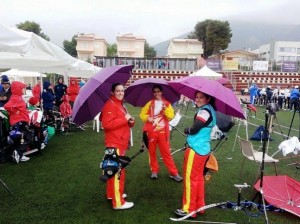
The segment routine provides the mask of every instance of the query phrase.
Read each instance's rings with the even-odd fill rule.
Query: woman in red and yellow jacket
[[[117,154],[124,157],[126,151],[129,147],[130,135],[130,128],[134,126],[134,118],[131,116],[123,105],[124,91],[124,86],[119,83],[114,83],[111,88],[111,95],[110,99],[106,102],[102,110],[100,118],[105,134],[105,147],[111,147],[116,148]],[[107,180],[107,199],[112,199],[112,203],[115,210],[126,209],[133,207],[134,203],[132,202],[126,202],[125,199],[127,195],[124,192],[125,173],[125,169],[122,169],[120,176],[116,175],[113,177]]]
[[[169,120],[173,119],[175,115],[174,110],[169,102],[162,97],[162,85],[155,85],[151,88],[154,95],[154,98],[145,105],[142,109],[140,115],[141,120],[145,123],[143,131],[147,133],[148,139],[149,161],[150,159],[151,177],[153,180],[158,178],[159,167],[158,162],[156,156],[156,147],[158,144],[163,161],[169,172],[169,177],[179,182],[183,179],[179,175],[172,156],[170,152],[170,145],[169,141],[170,135],[169,124]]]

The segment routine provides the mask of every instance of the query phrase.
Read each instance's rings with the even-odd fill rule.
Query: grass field
[[[10,162],[0,165],[0,177],[15,194],[10,195],[0,183],[0,223],[10,224],[23,223],[81,223],[122,224],[143,223],[147,224],[166,223],[172,223],[169,218],[174,217],[173,210],[181,207],[182,183],[175,182],[168,177],[167,171],[162,162],[158,180],[150,179],[147,151],[143,153],[133,160],[131,165],[127,167],[126,192],[128,196],[128,201],[132,201],[136,204],[132,209],[121,211],[112,211],[111,202],[105,199],[105,184],[99,181],[100,172],[99,165],[104,151],[102,131],[98,133],[92,130],[90,122],[89,126],[86,131],[73,131],[66,135],[56,134],[44,150],[42,155],[32,155],[30,161],[21,163],[17,165]],[[211,179],[206,182],[206,204],[230,200],[234,202],[237,198],[237,190],[232,186],[237,183],[247,183],[253,185],[259,164],[246,160],[242,178],[239,181],[240,167],[243,158],[238,144],[233,148],[238,126],[238,121],[228,134],[228,140],[215,152],[219,165],[219,171],[212,174]],[[208,209],[204,215],[198,216],[197,220],[202,220],[220,222],[247,223],[264,223],[264,217],[254,218],[249,218],[244,212],[227,209],[215,209]],[[136,125],[133,130],[134,138],[134,146],[129,150],[127,155],[131,156],[139,150],[142,135],[141,130],[142,124],[138,118],[139,108],[128,107],[130,111],[136,118]],[[288,175],[299,181],[300,173],[294,165],[286,166],[297,159],[285,157],[277,165],[279,174]],[[286,212],[268,212],[270,223],[299,223],[299,218]],[[293,113],[285,111],[277,112],[278,124],[275,119],[273,130],[280,133],[278,126],[286,126],[281,128],[283,133],[287,134]],[[173,131],[171,142],[172,149],[182,148],[185,138],[176,131]],[[284,137],[279,134],[272,133],[274,141],[270,141],[269,154],[273,154]],[[194,111],[191,107],[187,112],[188,119],[184,117],[178,127],[182,131],[191,122]],[[264,108],[260,107],[256,118],[250,118],[250,122],[259,125],[264,125]],[[296,113],[290,136],[298,136],[299,122],[299,114]],[[179,152],[173,156],[181,174],[183,159],[183,152]],[[252,199],[256,192],[252,188],[243,190],[243,199]],[[272,165],[266,164],[265,175],[274,175],[274,169]],[[242,123],[238,133],[241,137],[245,137],[245,127]],[[249,125],[249,131],[250,135],[254,132],[255,126]],[[262,143],[253,142],[257,147]],[[218,142],[213,141],[212,147]],[[282,157],[279,152],[276,157]]]

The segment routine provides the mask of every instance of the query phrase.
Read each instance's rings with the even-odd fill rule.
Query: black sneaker
[[[183,217],[189,214],[189,213],[186,212],[181,209],[177,209],[173,212],[178,216],[181,217]],[[196,214],[193,215],[188,218],[196,219],[194,218],[196,218]]]

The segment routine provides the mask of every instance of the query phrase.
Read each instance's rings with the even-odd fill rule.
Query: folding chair
[[[245,160],[246,158],[252,161],[259,162],[261,165],[262,161],[263,152],[260,152],[256,150],[255,151],[252,144],[250,141],[243,139],[238,136],[238,138],[240,145],[241,150],[244,157],[243,159],[239,178],[241,179],[242,174]],[[273,163],[276,175],[277,175],[277,170],[276,163],[280,161],[266,154],[265,155],[265,163]],[[260,166],[259,166],[257,175],[256,179],[256,181],[260,170]]]

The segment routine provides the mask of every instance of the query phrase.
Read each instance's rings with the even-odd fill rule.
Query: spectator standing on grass
[[[36,97],[40,100],[41,98],[41,80],[38,80],[36,85],[33,87],[32,91],[32,95]]]
[[[135,122],[133,117],[128,113],[127,109],[123,106],[124,100],[124,86],[119,83],[114,83],[111,88],[111,95],[110,99],[106,102],[101,112],[100,120],[101,120],[105,135],[104,141],[106,147],[110,147],[115,148],[116,152],[119,156],[124,156],[126,151],[129,147],[130,135],[130,128],[133,127]],[[134,203],[125,201],[126,196],[128,195],[124,194],[125,176],[125,169],[121,169],[120,175],[115,175],[111,178],[107,180],[106,195],[108,200],[112,200],[112,205],[114,210],[119,210],[128,209],[134,206]]]
[[[185,151],[184,158],[184,164],[183,173],[184,177],[183,183],[183,187],[182,208],[175,211],[178,216],[184,216],[193,211],[205,205],[204,176],[204,170],[207,159],[208,160],[211,149],[210,143],[211,139],[210,136],[212,128],[216,125],[216,115],[214,107],[214,98],[208,95],[201,92],[197,91],[195,97],[195,103],[197,108],[197,112],[194,118],[193,126],[189,128],[185,128],[184,133],[187,134],[187,141],[188,147]],[[196,218],[197,214],[193,214],[192,218]],[[204,214],[203,210],[200,214]]]
[[[179,174],[170,151],[170,138],[169,121],[175,117],[174,110],[169,102],[162,97],[163,91],[162,86],[158,85],[153,85],[152,91],[154,96],[142,109],[140,113],[140,118],[145,124],[142,130],[147,133],[148,139],[148,148],[150,164],[151,172],[151,179],[157,179],[158,177],[159,167],[157,159],[156,150],[157,145],[158,145],[163,161],[169,172],[169,177],[173,179],[178,182],[182,181],[182,177]]]
[[[67,90],[67,95],[68,93],[70,103],[73,108],[73,105],[77,96],[79,93],[80,88],[76,78],[75,77],[71,77],[70,80],[69,86]]]
[[[56,102],[55,103],[58,108],[63,101],[62,100],[63,95],[66,95],[67,93],[67,85],[65,85],[63,81],[63,77],[61,76],[60,76],[57,83],[54,87],[55,99]]]
[[[294,89],[292,89],[290,97],[290,111],[292,111],[293,110],[293,106],[295,111],[296,110],[299,111],[299,98],[300,96],[299,91],[299,87],[297,86],[295,86]]]

